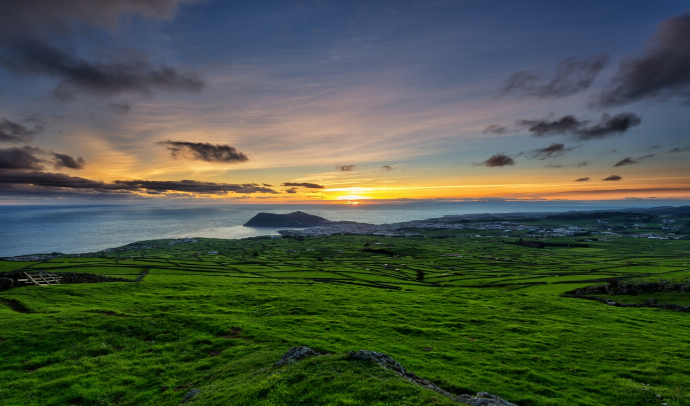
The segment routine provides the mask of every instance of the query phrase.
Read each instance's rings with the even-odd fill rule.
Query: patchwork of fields
[[[339,236],[335,237],[227,240],[199,239],[195,242],[167,245],[168,240],[136,243],[116,251],[40,262],[0,262],[0,272],[23,268],[27,271],[80,272],[134,279],[149,272],[140,283],[108,283],[15,288],[0,293],[0,405],[154,405],[179,403],[192,387],[201,390],[187,405],[283,405],[456,404],[441,395],[413,385],[392,372],[343,356],[349,350],[367,349],[387,353],[407,368],[454,394],[488,391],[520,405],[690,405],[690,313],[648,308],[619,308],[558,295],[575,288],[616,279],[690,281],[690,244],[683,240],[651,240],[620,237],[606,242],[589,242],[590,248],[551,247],[539,249],[504,242],[502,237],[454,238],[379,238],[371,236]],[[306,345],[319,352],[331,354],[280,367],[271,367],[289,347]],[[653,296],[676,304],[690,304],[685,293],[660,293]],[[639,300],[634,295],[621,302]]]

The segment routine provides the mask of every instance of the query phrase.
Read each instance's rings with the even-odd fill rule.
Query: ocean
[[[524,212],[558,212],[574,210],[609,210],[633,207],[641,204],[628,204],[624,201],[605,202],[541,201],[495,201],[433,202],[421,202],[390,204],[319,204],[303,205],[289,204],[277,205],[241,204],[153,205],[149,204],[129,205],[0,205],[0,257],[53,252],[72,253],[92,252],[115,247],[142,240],[189,237],[230,238],[243,238],[262,235],[276,234],[278,229],[242,227],[244,223],[259,212],[288,213],[299,210],[335,221],[352,221],[379,224],[391,223],[462,214]],[[660,206],[666,202],[651,202],[644,206]]]

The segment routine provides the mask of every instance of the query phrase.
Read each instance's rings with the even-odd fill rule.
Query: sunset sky
[[[591,200],[643,198],[690,199],[690,6],[686,0],[528,1],[459,0],[405,1],[46,0],[1,0],[0,5],[0,203],[147,201],[309,202],[420,199],[558,199]]]

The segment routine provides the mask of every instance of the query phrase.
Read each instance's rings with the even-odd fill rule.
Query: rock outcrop
[[[294,347],[287,351],[278,362],[275,363],[274,366],[279,366],[287,364],[296,362],[298,360],[305,358],[309,356],[316,356],[320,355],[308,347],[304,346],[297,346],[299,347]]]

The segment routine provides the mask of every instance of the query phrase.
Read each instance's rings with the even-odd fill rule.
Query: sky
[[[487,0],[365,1],[95,0],[3,0],[0,4],[0,204],[76,202],[353,202],[372,203],[430,199],[451,200],[511,199],[568,200],[669,199],[690,200],[690,5],[681,0],[533,1]]]

